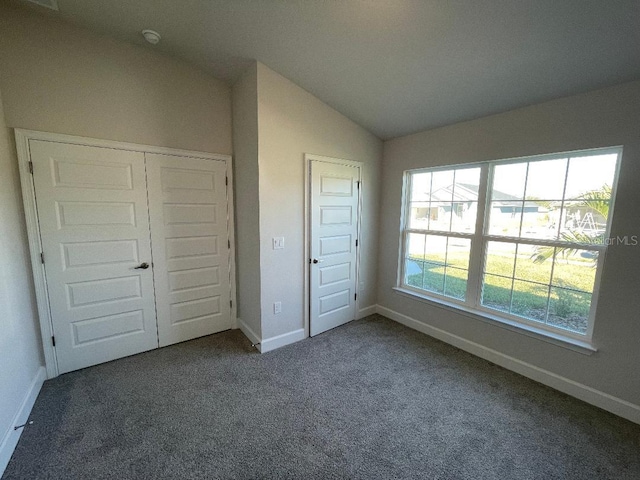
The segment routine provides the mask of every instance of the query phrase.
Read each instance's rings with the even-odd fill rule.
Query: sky
[[[494,176],[494,189],[519,197],[536,198],[547,200],[561,200],[565,182],[567,176],[565,199],[575,198],[588,191],[599,189],[605,184],[612,186],[614,177],[617,154],[608,154],[595,156],[579,157],[573,157],[569,159],[569,168],[567,173],[567,159],[557,159],[544,161],[530,162],[528,176],[525,163],[496,166]],[[524,188],[525,178],[527,180],[526,193]]]
[[[596,155],[529,162],[529,168],[527,173],[527,163],[517,163],[496,166],[494,172],[494,189],[520,198],[537,198],[543,200],[562,200],[566,181],[566,190],[565,199],[576,198],[587,191],[600,189],[605,184],[612,186],[614,178],[617,156],[613,154]],[[453,184],[453,171],[435,171],[432,178],[429,173],[413,174],[413,201],[428,201],[428,194],[430,187],[434,190]],[[480,172],[478,167],[457,170],[455,182],[478,185]]]

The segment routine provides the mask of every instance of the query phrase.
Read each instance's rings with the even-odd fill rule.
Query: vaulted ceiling
[[[386,139],[640,78],[640,0],[70,0],[58,0],[60,18],[133,43],[145,44],[139,31],[148,27],[162,34],[162,42],[153,48],[193,63],[231,84],[253,59],[266,64],[381,138]]]

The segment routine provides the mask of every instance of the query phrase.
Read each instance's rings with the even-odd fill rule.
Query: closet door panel
[[[158,347],[152,269],[139,267],[151,261],[144,154],[131,151],[44,141],[33,140],[29,142],[48,294],[59,374],[152,349]]]
[[[149,203],[159,341],[160,347],[217,332],[231,328],[228,231],[227,211],[226,166],[222,161],[156,154],[146,154]]]

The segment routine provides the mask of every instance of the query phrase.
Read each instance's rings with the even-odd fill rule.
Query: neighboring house
[[[495,189],[492,193],[490,216],[493,233],[518,236],[520,231],[520,220],[522,216],[522,234],[539,238],[546,238],[557,235],[559,224],[561,231],[579,231],[588,234],[601,234],[606,224],[606,218],[600,213],[577,200],[573,203],[565,203],[540,200],[525,200]],[[464,232],[472,230],[475,224],[478,196],[478,185],[458,183],[435,189],[431,195],[431,201],[412,202],[413,216],[418,222],[429,222],[430,228],[438,230],[448,231],[450,221],[452,230]]]
[[[476,216],[478,196],[478,185],[457,183],[454,188],[453,184],[437,189],[431,193],[431,202],[412,202],[412,207],[416,210],[413,216],[418,220],[422,219],[430,221],[431,228],[440,224],[439,229],[446,230],[450,219],[454,230],[461,231],[469,230],[473,228]],[[508,225],[514,222],[519,222],[521,213],[524,209],[524,224],[538,223],[541,214],[547,213],[549,210],[534,201],[524,201],[515,196],[495,190],[491,199],[491,213],[492,225]]]

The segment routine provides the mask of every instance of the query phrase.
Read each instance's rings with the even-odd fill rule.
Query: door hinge
[[[354,300],[357,300],[357,294],[358,293],[354,294]]]
[[[234,301],[230,300],[230,308],[233,308],[233,302]]]
[[[41,259],[41,263],[44,264],[45,262],[44,258],[44,254],[42,251],[40,255]]]
[[[360,183],[362,182],[358,181],[356,182],[357,184],[357,188],[360,189]]]
[[[56,346],[55,337],[56,336],[52,336],[51,338],[53,347],[55,347]]]
[[[356,247],[358,247],[359,243],[358,244],[358,239],[356,239],[355,244]]]
[[[33,173],[33,162],[31,161],[28,162],[29,166],[29,171],[32,175]]]
[[[231,247],[230,240],[228,240],[228,247],[230,250]]]
[[[228,186],[228,176],[225,176],[225,185]]]

